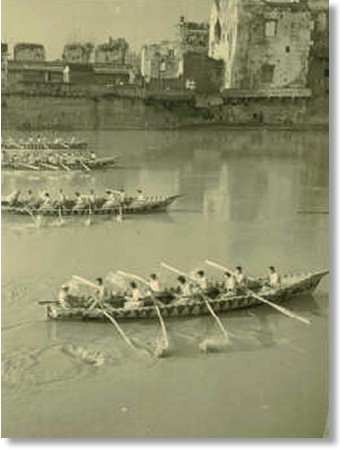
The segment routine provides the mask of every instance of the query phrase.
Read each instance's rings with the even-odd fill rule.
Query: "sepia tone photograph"
[[[329,438],[329,5],[327,0],[1,0],[1,252],[2,400],[1,437],[13,439],[68,438],[157,439],[272,439]]]

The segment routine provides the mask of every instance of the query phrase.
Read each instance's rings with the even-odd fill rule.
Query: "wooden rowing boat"
[[[84,171],[84,162],[88,168],[86,171],[93,170],[101,170],[111,168],[115,166],[117,162],[117,158],[113,157],[107,157],[105,158],[98,158],[94,160],[90,160],[86,159],[82,160],[76,160],[71,162],[67,161],[56,161],[52,163],[48,163],[44,160],[36,159],[30,164],[20,161],[10,161],[2,162],[2,170],[15,171],[65,171],[65,164],[69,170],[76,171]]]
[[[89,208],[91,208],[91,215],[116,215],[121,213],[126,214],[142,214],[160,212],[164,211],[181,195],[173,195],[171,196],[161,196],[147,197],[143,200],[137,200],[132,197],[126,199],[122,205],[117,204],[109,208],[104,207],[106,199],[102,198],[98,199],[91,205],[85,203],[81,208],[76,206],[75,199],[65,200],[62,205],[58,205],[46,207],[33,207],[26,202],[22,202],[18,201],[13,204],[9,204],[4,199],[1,203],[1,209],[3,213],[8,213],[18,215],[25,215],[34,216],[38,215],[49,216],[59,216],[60,212],[64,216],[89,216]]]
[[[147,319],[157,317],[157,311],[151,301],[151,306],[142,306],[136,309],[127,309],[123,307],[114,307],[115,302],[124,299],[121,295],[118,299],[117,296],[105,302],[105,309],[95,308],[92,311],[80,306],[64,309],[56,302],[51,301],[47,308],[47,317],[54,320],[97,320],[101,321],[106,320],[105,311],[109,312],[112,317],[119,320],[136,319]],[[290,299],[305,295],[312,294],[319,284],[322,278],[330,272],[324,270],[323,272],[294,275],[287,275],[282,277],[282,284],[280,288],[276,289],[263,289],[260,291],[261,297],[274,303],[280,304]],[[214,288],[209,296],[209,304],[216,313],[224,313],[233,310],[258,306],[262,304],[259,300],[252,296],[250,292],[235,294],[227,294],[222,291],[217,292]],[[196,295],[188,299],[186,303],[176,304],[176,300],[158,307],[163,318],[180,317],[197,316],[210,314],[206,303],[200,295]],[[83,299],[79,299],[79,304],[82,304]]]

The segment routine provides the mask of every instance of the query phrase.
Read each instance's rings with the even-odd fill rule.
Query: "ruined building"
[[[110,37],[108,42],[97,46],[95,53],[95,63],[104,63],[109,64],[122,65],[126,64],[127,60],[127,55],[129,46],[126,40],[122,38],[114,39]]]
[[[69,63],[89,64],[91,61],[94,45],[89,42],[84,44],[77,42],[73,42],[64,46],[62,57],[63,61]]]
[[[309,4],[314,25],[312,32],[312,45],[310,53],[308,81],[308,85],[311,89],[314,97],[327,97],[329,92],[329,7],[328,0],[310,0]]]
[[[14,60],[19,61],[45,61],[46,58],[44,46],[40,44],[30,43],[17,43],[14,48]]]
[[[181,16],[178,28],[180,45],[183,53],[190,52],[200,53],[207,55],[209,47],[209,24],[205,22],[199,23],[194,22],[186,21],[184,16]]]
[[[143,46],[141,54],[141,74],[147,84],[154,82],[155,87],[164,87],[165,85],[169,86],[172,80],[173,84],[182,77],[183,71],[183,67],[182,52],[179,46],[178,42],[167,41],[163,41],[159,43]]]
[[[1,43],[1,85],[2,89],[3,89],[7,87],[8,77],[8,44],[6,43]]]
[[[212,58],[224,61],[224,72],[222,89],[281,91],[284,96],[284,90],[301,90],[307,86],[307,80],[310,49],[312,44],[311,35],[313,27],[312,16],[306,0],[287,1],[257,0],[214,0],[211,11],[209,53]]]

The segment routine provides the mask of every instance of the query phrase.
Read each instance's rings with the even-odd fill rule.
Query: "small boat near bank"
[[[182,195],[169,195],[144,197],[144,199],[140,200],[134,197],[127,197],[123,203],[114,205],[108,208],[105,207],[106,198],[98,198],[93,204],[84,205],[82,208],[78,208],[75,199],[66,199],[61,206],[57,204],[46,207],[42,206],[38,207],[33,207],[27,202],[18,200],[13,204],[9,204],[6,200],[2,200],[1,205],[1,209],[3,213],[28,216],[85,216],[96,215],[141,214],[153,213],[166,211],[169,206]]]
[[[283,276],[281,287],[274,289],[262,290],[263,278],[253,279],[252,289],[254,290],[236,294],[227,294],[217,285],[206,295],[195,294],[184,303],[168,302],[172,295],[170,290],[165,293],[167,298],[166,303],[157,306],[163,318],[170,318],[209,315],[211,312],[208,305],[212,308],[215,313],[224,313],[234,310],[254,307],[263,304],[259,299],[258,292],[263,300],[279,305],[285,301],[313,293],[324,276],[328,274],[329,270],[320,272],[304,274],[288,275]],[[123,307],[124,299],[123,294],[114,296],[105,302],[105,308],[98,307],[91,310],[82,306],[76,306],[77,298],[74,307],[64,308],[55,301],[47,301],[47,318],[55,320],[106,321],[108,314],[115,319],[122,320],[157,318],[157,309],[152,302],[134,309]],[[83,299],[79,298],[79,305],[83,304]],[[120,306],[114,306],[121,302]]]

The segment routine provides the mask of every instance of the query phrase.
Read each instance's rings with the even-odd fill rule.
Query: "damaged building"
[[[182,52],[177,41],[163,41],[159,43],[143,46],[141,53],[141,74],[147,84],[151,87],[158,88],[182,87],[183,64]]]
[[[260,90],[295,90],[304,89],[307,85],[307,80],[310,50],[312,43],[311,36],[313,25],[311,12],[306,0],[287,1],[253,0],[214,0],[211,12],[210,29],[209,54],[212,58],[224,61],[224,72],[222,89]]]
[[[62,59],[64,62],[69,63],[89,64],[92,61],[94,45],[90,42],[86,43],[74,42],[65,45],[63,50]]]
[[[19,43],[14,46],[14,61],[45,61],[46,57],[45,53],[45,49],[43,45],[34,43]]]
[[[109,64],[122,65],[126,64],[129,46],[126,40],[122,38],[114,39],[110,36],[108,42],[97,46],[95,52],[95,63],[104,63]]]
[[[328,0],[311,0],[309,3],[310,8],[314,25],[312,32],[312,45],[310,55],[309,64],[308,85],[312,91],[313,97],[317,98],[324,97],[327,99],[329,91],[329,9]]]

